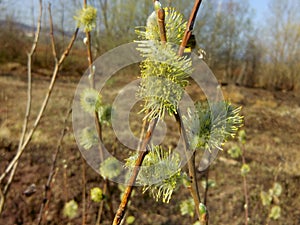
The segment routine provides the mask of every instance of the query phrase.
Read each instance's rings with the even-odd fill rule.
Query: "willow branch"
[[[183,122],[181,113],[179,109],[177,109],[177,113],[175,116],[178,123],[181,134],[184,141],[184,148],[187,159],[189,175],[190,182],[190,186],[188,187],[190,191],[195,204],[196,213],[200,221],[201,217],[199,209],[199,205],[201,201],[196,177],[195,162],[195,152],[191,151],[186,132]]]
[[[151,140],[153,132],[154,132],[158,119],[156,118],[152,120],[151,120],[148,126],[148,129],[145,136],[140,149],[141,150],[137,159],[127,186],[123,194],[122,200],[120,204],[114,219],[113,224],[114,225],[120,225],[124,217],[129,200],[131,196],[132,191],[141,166],[145,157],[149,152],[148,145]],[[167,39],[166,37],[165,26],[165,13],[163,9],[159,9],[157,12],[157,20],[160,32],[160,36],[162,43],[166,43]],[[143,126],[146,124],[144,120],[144,124]],[[155,2],[154,0],[153,3]]]
[[[57,55],[55,41],[53,29],[53,22],[51,8],[51,3],[49,3],[48,7],[50,28],[50,35],[52,50],[52,52],[55,62],[57,61]]]
[[[28,76],[27,85],[28,85],[27,90],[27,100],[26,109],[21,135],[19,141],[18,147],[18,151],[16,152],[21,152],[21,147],[24,141],[24,140],[28,125],[28,122],[31,110],[32,94],[32,79],[31,81],[32,76],[31,69],[32,61],[32,57],[36,50],[40,35],[41,28],[42,10],[42,0],[40,0],[39,3],[39,13],[37,26],[37,30],[36,30],[34,39],[29,53],[27,53],[27,78]],[[0,213],[1,215],[4,205],[5,201],[6,193],[13,179],[15,171],[17,167],[17,164],[15,164],[12,169],[12,172],[5,187],[4,188],[3,193],[0,189],[1,194],[0,199]],[[8,173],[4,172],[1,176],[0,179],[0,183],[1,183]]]
[[[137,159],[127,186],[124,192],[121,203],[120,204],[114,219],[113,224],[114,225],[119,225],[121,222],[125,214],[126,209],[133,189],[133,187],[136,181],[140,168],[145,157],[149,152],[148,145],[151,140],[152,136],[153,133],[157,123],[158,119],[154,119],[150,121],[145,137],[142,144],[141,150]]]
[[[180,131],[182,135],[184,141],[184,145],[186,156],[188,160],[188,164],[189,176],[191,184],[189,188],[195,204],[196,213],[200,222],[201,223],[205,223],[208,221],[203,221],[203,219],[201,216],[199,209],[199,205],[201,201],[198,186],[196,177],[195,160],[195,152],[191,151],[186,132],[183,122],[180,110],[179,111],[179,107],[177,110],[177,114],[175,116],[180,128]],[[203,0],[195,0],[195,2],[191,13],[189,19],[186,30],[183,37],[181,44],[178,51],[178,56],[182,56],[185,48],[191,36],[195,21],[200,5],[202,1]]]
[[[193,8],[188,21],[186,30],[180,46],[178,51],[178,55],[181,56],[183,56],[182,55],[189,40],[192,33],[196,17],[201,4],[202,0],[195,0]]]

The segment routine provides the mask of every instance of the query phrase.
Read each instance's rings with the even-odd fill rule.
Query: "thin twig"
[[[78,28],[77,28],[66,50],[65,50],[57,64],[55,66],[53,71],[52,76],[48,89],[41,107],[32,128],[29,132],[27,136],[20,149],[12,160],[6,168],[6,169],[2,174],[0,178],[0,183],[8,174],[12,169],[14,165],[19,159],[20,158],[31,139],[33,134],[38,126],[41,118],[45,110],[47,105],[54,86],[60,67],[63,62],[68,55],[70,51],[77,36],[78,30]]]
[[[123,194],[122,200],[120,204],[114,219],[113,224],[114,225],[119,225],[124,217],[125,213],[133,188],[134,185],[141,166],[143,161],[145,157],[149,152],[148,145],[151,140],[152,136],[153,133],[157,123],[158,119],[154,119],[150,121],[145,137],[142,144],[141,150],[137,159],[127,186]]]
[[[63,53],[59,61],[58,62],[57,61],[53,70],[52,77],[46,94],[43,102],[40,108],[40,110],[31,129],[28,133],[26,138],[20,146],[16,154],[0,177],[0,184],[6,176],[10,173],[9,181],[7,182],[5,190],[8,191],[10,185],[14,177],[16,169],[18,165],[18,162],[24,151],[27,146],[31,140],[32,137],[35,131],[38,126],[44,112],[47,106],[58,74],[61,65],[64,61],[65,59],[68,55],[72,47],[77,36],[78,30],[78,28],[77,28],[68,46]]]
[[[183,122],[180,110],[179,111],[179,107],[177,110],[177,114],[175,114],[176,119],[178,123],[182,137],[183,137],[184,143],[185,152],[187,159],[189,174],[190,182],[191,184],[189,188],[190,191],[195,204],[196,213],[200,221],[201,217],[199,209],[199,205],[201,201],[196,177],[195,166],[195,152],[191,151],[186,132]]]
[[[39,3],[39,14],[38,19],[37,28],[31,49],[29,53],[27,53],[27,75],[28,79],[27,84],[28,84],[27,91],[27,99],[26,110],[23,124],[22,128],[22,132],[19,141],[18,149],[17,152],[21,151],[21,147],[23,143],[27,129],[28,125],[28,121],[30,114],[31,110],[31,106],[32,88],[31,73],[32,57],[36,50],[40,35],[41,27],[42,11],[42,0],[40,0]],[[8,181],[5,186],[3,192],[0,190],[1,194],[0,199],[0,215],[1,215],[5,202],[5,197],[10,185],[12,181],[18,164],[16,163],[13,167],[9,179],[8,177]],[[0,184],[2,181],[8,173],[3,173],[0,178]]]
[[[244,175],[243,178],[243,187],[245,202],[244,208],[245,212],[245,225],[248,225],[249,215],[249,202],[248,191],[246,175]],[[242,148],[242,156],[241,154],[243,165],[246,164],[245,155],[245,151],[243,147]]]
[[[5,198],[6,197],[3,193],[0,187],[0,212],[2,212],[4,206]]]
[[[157,11],[157,19],[160,32],[160,38],[162,43],[165,44],[167,41],[165,26],[165,13],[164,8],[163,10],[162,8]]]
[[[182,55],[189,40],[192,33],[195,21],[197,14],[198,11],[201,4],[202,0],[195,0],[193,8],[191,13],[189,19],[185,33],[178,51],[178,55],[180,56]]]
[[[50,28],[50,35],[52,50],[52,52],[55,62],[57,61],[57,55],[55,41],[53,29],[53,22],[51,10],[51,3],[49,3],[48,7]]]
[[[190,188],[189,188],[194,201],[195,205],[196,212],[200,223],[207,223],[206,218],[207,217],[201,217],[199,209],[199,205],[201,201],[197,182],[195,168],[195,152],[191,151],[186,133],[183,122],[180,110],[177,107],[177,113],[175,116],[180,128],[181,133],[183,137],[185,148],[186,158],[187,156],[188,162],[188,167],[190,180],[191,184]],[[195,0],[193,8],[191,13],[189,19],[186,30],[183,37],[181,44],[178,51],[178,56],[182,56],[185,48],[190,38],[194,25],[197,14],[198,11],[201,4],[202,0]]]
[[[55,174],[56,166],[58,155],[60,151],[62,146],[62,142],[65,135],[68,129],[67,126],[68,119],[72,111],[71,105],[66,114],[64,121],[63,129],[62,129],[60,138],[59,139],[55,152],[52,157],[52,163],[48,177],[47,182],[45,186],[44,197],[41,205],[40,208],[38,219],[38,225],[40,225],[42,221],[43,215],[45,211],[46,208],[47,210],[50,199],[51,189],[51,185],[53,178]]]
[[[208,167],[205,171],[205,182],[206,180],[205,185],[204,199],[203,201],[204,205],[207,205],[208,192],[209,186],[209,182],[208,184],[209,180],[209,171],[210,167],[208,165]]]
[[[83,204],[82,211],[82,225],[85,225],[86,223],[86,216],[87,218],[86,209],[86,163],[83,157],[82,158],[82,203],[83,201],[82,206]]]

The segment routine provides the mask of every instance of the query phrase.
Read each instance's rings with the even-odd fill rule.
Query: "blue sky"
[[[264,20],[264,15],[267,11],[268,10],[268,6],[269,0],[249,0],[249,2],[252,7],[256,12],[256,22],[259,22]]]
[[[32,19],[32,15],[30,11],[30,10],[32,3],[36,5],[37,6],[38,4],[38,0],[25,0],[27,1],[22,0],[23,1],[19,0],[13,2],[13,7],[15,12],[15,16],[17,16],[17,17],[22,15],[23,18],[16,18],[23,20],[23,22],[31,23]],[[256,12],[254,20],[255,20],[255,23],[259,23],[264,21],[264,15],[266,14],[270,0],[249,0],[247,1],[251,4],[250,5],[255,11]],[[50,0],[53,6],[54,5],[60,2],[57,0]],[[35,7],[34,14],[37,14],[38,8],[38,7]],[[210,1],[208,0],[203,0],[203,4],[206,1]],[[144,1],[148,1],[150,0],[146,0]],[[243,1],[245,0],[241,0],[239,1]],[[68,2],[67,0],[66,3]]]

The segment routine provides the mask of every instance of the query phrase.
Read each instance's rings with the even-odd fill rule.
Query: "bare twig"
[[[0,212],[2,212],[4,206],[5,198],[5,197],[0,187]]]
[[[248,225],[249,215],[249,199],[248,194],[247,179],[245,174],[243,177],[243,187],[245,202],[244,208],[245,212],[245,225]],[[242,149],[242,156],[241,154],[243,165],[246,164],[245,155],[245,151],[243,146]]]
[[[51,80],[49,85],[48,90],[45,96],[39,112],[30,131],[28,133],[26,139],[25,138],[26,129],[23,128],[24,135],[20,138],[23,139],[22,144],[20,140],[20,144],[17,152],[16,154],[0,177],[0,184],[6,176],[10,173],[10,176],[5,188],[6,192],[7,192],[15,174],[16,169],[18,164],[18,162],[23,153],[25,149],[29,143],[35,131],[38,126],[42,116],[45,110],[51,95],[61,64],[64,62],[65,59],[68,55],[72,47],[77,36],[78,31],[78,27],[74,33],[72,38],[71,39],[69,44],[61,56],[59,60],[55,62],[55,65],[53,71]],[[30,72],[30,78],[31,76],[31,57],[29,57],[29,62],[28,75]],[[38,38],[35,38],[35,41],[33,45],[32,50],[34,52],[37,44]],[[27,127],[28,116],[26,120],[26,125]],[[31,77],[30,79],[30,84],[31,82]],[[30,106],[29,108],[28,112],[29,110],[30,112]],[[40,1],[41,5],[42,1]]]
[[[60,67],[63,62],[68,55],[70,51],[77,36],[78,30],[78,28],[77,28],[66,50],[65,50],[57,64],[56,63],[53,71],[51,80],[46,94],[44,100],[42,104],[39,112],[33,125],[32,129],[28,132],[27,137],[23,143],[20,149],[12,160],[6,168],[6,169],[2,174],[0,178],[0,182],[5,178],[12,169],[14,165],[19,159],[20,158],[31,139],[33,134],[38,126],[41,118],[45,110],[47,105],[54,86]]]
[[[186,133],[186,131],[184,127],[182,117],[179,108],[177,109],[177,113],[175,116],[178,123],[179,124],[181,133],[183,137],[185,148],[186,155],[188,160],[188,164],[189,174],[191,184],[190,188],[189,188],[194,201],[195,205],[196,212],[200,223],[207,223],[206,219],[208,219],[206,217],[202,217],[199,210],[199,205],[201,201],[197,182],[195,168],[195,152],[191,151]],[[185,33],[178,51],[178,56],[182,56],[185,48],[191,36],[194,25],[195,20],[202,0],[195,0],[195,2],[191,13],[189,19]]]
[[[37,28],[31,49],[29,53],[27,53],[27,75],[28,79],[27,84],[28,84],[27,91],[27,99],[26,110],[23,124],[22,128],[22,132],[19,141],[18,149],[17,153],[21,151],[21,147],[23,143],[27,129],[29,116],[30,116],[31,106],[32,88],[31,73],[32,57],[36,50],[37,45],[39,40],[41,28],[42,10],[42,0],[40,0],[39,3],[39,14],[38,19]],[[1,190],[0,203],[0,216],[1,214],[4,206],[6,193],[7,192],[12,181],[18,164],[17,162],[15,165],[13,165],[12,171],[4,188],[3,193],[1,189],[0,192]],[[5,177],[8,173],[7,171],[7,173],[3,173],[0,178],[0,183],[2,182]]]
[[[204,171],[205,173],[205,188],[204,195],[204,199],[203,201],[204,205],[207,205],[208,192],[209,186],[209,182],[208,184],[209,180],[209,171],[210,167],[209,167]]]
[[[51,10],[51,3],[49,3],[48,8],[49,15],[50,25],[50,35],[52,50],[52,52],[55,62],[57,62],[57,55],[55,41],[53,29],[53,22]]]
[[[65,135],[68,129],[67,126],[68,119],[72,111],[71,105],[66,114],[64,121],[63,129],[62,129],[60,138],[59,139],[55,152],[52,157],[52,163],[49,175],[48,176],[47,182],[45,186],[44,197],[44,198],[40,207],[40,209],[38,219],[38,225],[40,225],[42,221],[43,216],[45,211],[48,207],[49,201],[50,201],[51,189],[51,185],[54,175],[55,175],[57,158],[62,146],[62,142]]]
[[[175,116],[177,121],[179,125],[180,131],[184,141],[185,154],[186,154],[188,166],[190,182],[191,184],[189,188],[190,191],[195,204],[196,213],[200,221],[201,217],[199,209],[199,205],[201,201],[197,182],[195,170],[195,152],[191,151],[186,132],[183,122],[180,110],[178,109],[177,108],[177,113]]]
[[[157,18],[158,24],[160,31],[160,38],[162,43],[165,44],[167,41],[166,35],[165,24],[165,13],[164,9],[159,9],[157,12]]]
[[[145,157],[149,152],[148,146],[157,123],[157,119],[153,119],[149,124],[145,137],[142,144],[141,150],[137,159],[127,186],[124,192],[123,197],[116,214],[113,223],[113,225],[119,225],[124,217],[125,213],[133,188],[134,185],[141,166],[143,161]]]
[[[178,55],[180,56],[182,55],[189,40],[192,33],[192,32],[194,25],[197,14],[198,11],[201,4],[202,0],[195,0],[195,2],[191,13],[189,19],[185,33],[180,46],[179,48]]]
[[[82,209],[82,225],[85,225],[86,223],[86,219],[87,215],[86,210],[87,206],[86,208],[86,163],[83,157],[82,158],[82,206],[83,204]]]

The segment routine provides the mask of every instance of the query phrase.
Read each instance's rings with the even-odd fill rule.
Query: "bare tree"
[[[204,4],[204,10],[205,14],[201,17],[199,22],[203,24],[198,32],[198,39],[200,40],[199,44],[205,49],[208,55],[207,60],[208,64],[215,72],[219,72],[226,81],[233,81],[235,82],[239,74],[237,72],[241,66],[246,50],[248,42],[253,30],[251,11],[248,1],[241,1],[231,0],[227,1],[217,0],[212,0]]]
[[[267,69],[268,77],[270,77],[269,84],[278,89],[294,90],[296,82],[299,78],[300,38],[300,15],[299,11],[300,5],[299,1],[288,0],[286,1],[272,0],[269,4],[270,15],[264,28],[264,37],[267,41],[267,50],[265,59],[267,64]]]

